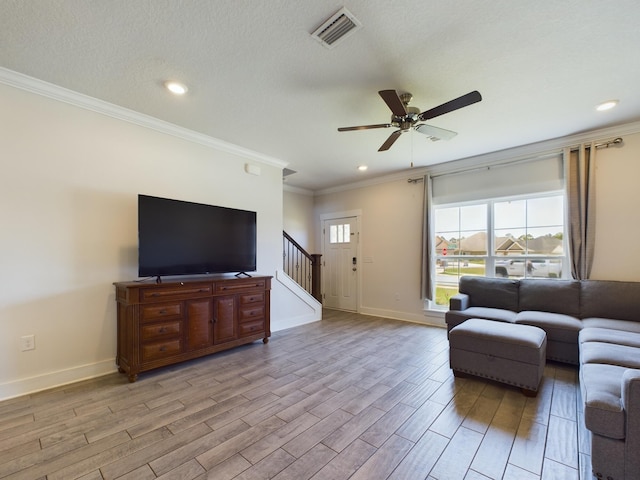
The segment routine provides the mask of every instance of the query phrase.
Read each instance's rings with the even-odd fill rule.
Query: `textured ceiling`
[[[331,1],[163,0],[0,0],[0,66],[283,160],[296,173],[286,178],[289,185],[316,190],[409,168],[429,165],[640,119],[640,27],[640,3],[636,0],[575,0],[526,2],[509,0],[398,0],[347,0],[344,4]],[[383,89],[413,92],[413,105],[425,110],[477,89],[484,101],[434,119],[428,124],[459,132],[451,141],[431,142],[418,132],[405,133],[388,152],[376,152],[393,129],[337,133],[336,127],[389,122],[390,111],[376,92]],[[309,35],[343,5],[357,17],[364,27],[332,49],[326,49]],[[161,85],[165,79],[177,79],[189,85],[188,95],[179,98],[168,95]],[[613,111],[599,113],[593,109],[597,103],[613,98],[621,101]],[[370,165],[366,173],[356,171],[359,164]]]

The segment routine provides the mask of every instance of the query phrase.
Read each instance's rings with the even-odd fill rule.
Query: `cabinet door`
[[[236,298],[235,296],[223,296],[214,298],[214,343],[217,344],[234,340],[237,338],[236,319],[237,315]]]
[[[199,300],[186,301],[187,309],[187,350],[195,350],[205,348],[213,344],[213,303],[211,299],[199,299]]]

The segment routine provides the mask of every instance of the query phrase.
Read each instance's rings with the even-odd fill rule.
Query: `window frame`
[[[433,223],[430,229],[432,233],[430,240],[434,246],[431,260],[431,270],[434,276],[434,299],[428,302],[428,309],[436,311],[444,311],[448,310],[448,305],[437,303],[437,289],[444,284],[437,281],[437,273],[443,262],[453,261],[457,263],[458,272],[456,286],[461,276],[460,269],[460,263],[484,262],[485,277],[496,278],[496,266],[505,259],[514,260],[522,260],[525,264],[529,260],[542,261],[540,260],[560,261],[562,265],[560,275],[556,277],[543,277],[547,279],[564,279],[569,278],[570,268],[567,240],[568,236],[568,224],[566,212],[566,193],[563,189],[536,193],[474,200],[459,202],[436,204],[432,205],[429,217]],[[549,197],[561,197],[563,206],[562,219],[562,255],[543,255],[526,253],[520,256],[496,255],[495,234],[495,204],[503,202],[541,199]],[[486,219],[487,251],[485,255],[453,255],[448,252],[440,255],[437,250],[437,242],[438,234],[435,223],[436,211],[440,209],[468,207],[479,205],[485,205],[487,218]],[[532,278],[525,272],[525,276],[519,278]],[[528,219],[524,228],[528,228]]]

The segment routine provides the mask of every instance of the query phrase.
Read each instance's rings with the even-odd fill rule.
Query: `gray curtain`
[[[594,144],[589,145],[581,145],[576,149],[565,149],[564,153],[567,188],[568,210],[568,242],[572,276],[575,279],[589,279],[593,262],[595,237],[595,159],[596,149]]]
[[[423,299],[434,300],[434,281],[432,267],[433,249],[432,245],[433,233],[433,226],[430,218],[432,201],[432,180],[430,175],[425,175],[423,184],[424,184],[423,224],[423,229],[422,242],[423,246],[422,253],[422,264],[421,287]]]

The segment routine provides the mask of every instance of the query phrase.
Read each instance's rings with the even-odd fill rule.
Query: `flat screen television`
[[[157,276],[190,275],[233,272],[240,273],[252,272],[256,270],[256,212],[150,196],[139,194],[138,199],[138,243],[139,277]]]

